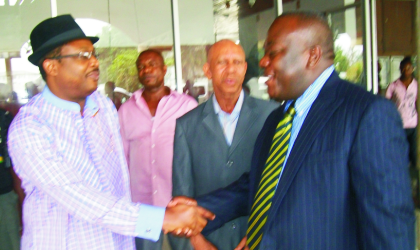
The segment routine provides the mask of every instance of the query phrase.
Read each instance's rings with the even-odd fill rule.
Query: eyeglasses
[[[90,51],[92,52],[81,52],[77,54],[72,54],[59,56],[46,58],[47,59],[58,59],[67,58],[76,57],[82,60],[89,60],[93,55],[97,60],[99,56],[95,51]]]

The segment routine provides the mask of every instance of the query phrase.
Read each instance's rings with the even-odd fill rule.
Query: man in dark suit
[[[247,66],[245,59],[245,54],[241,46],[229,40],[220,40],[209,49],[207,62],[203,67],[204,73],[213,83],[214,95],[205,103],[192,110],[177,120],[175,132],[173,167],[173,196],[182,195],[193,197],[205,194],[228,185],[237,179],[245,172],[249,172],[254,143],[267,117],[278,105],[277,103],[256,99],[244,93],[242,86]],[[183,250],[193,248],[202,250],[208,247],[217,248],[221,250],[233,249],[241,240],[246,231],[247,225],[247,216],[234,219],[206,237],[198,236],[191,239],[192,246],[185,239],[179,239],[180,243],[176,249]]]
[[[266,176],[265,170],[276,127],[285,115],[285,110],[293,105],[296,112],[292,117],[291,134],[283,167],[273,186],[275,191],[270,204],[260,226],[261,238],[252,238],[252,223],[248,224],[248,244],[245,238],[236,249],[322,249],[414,249],[414,211],[408,176],[408,148],[399,115],[392,103],[339,78],[333,67],[333,37],[327,22],[319,16],[309,13],[292,13],[279,16],[269,29],[265,46],[265,54],[259,63],[268,77],[267,85],[270,97],[286,102],[268,117],[256,141],[250,172],[227,187],[197,199],[198,204],[216,213],[216,220],[208,224],[202,233],[206,234],[233,218],[250,214],[256,207],[251,208],[261,189],[258,184],[265,182],[260,176]]]

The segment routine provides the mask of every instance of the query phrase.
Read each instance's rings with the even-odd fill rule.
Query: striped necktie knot
[[[264,226],[266,222],[269,210],[271,206],[272,198],[274,195],[287,152],[291,134],[291,130],[293,118],[296,113],[294,106],[294,102],[293,101],[285,113],[283,119],[278,123],[269,152],[261,177],[251,210],[251,214],[248,221],[247,240],[247,244],[250,250],[254,250],[258,249],[263,235]]]

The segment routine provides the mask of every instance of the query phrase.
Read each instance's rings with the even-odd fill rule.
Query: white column
[[[283,12],[282,0],[276,0],[275,5],[276,6],[277,16],[280,16]]]
[[[55,0],[50,0],[51,6],[51,17],[56,17],[57,15],[57,1]]]
[[[378,92],[378,88],[379,84],[378,79],[378,64],[377,35],[377,31],[376,4],[376,0],[371,0],[371,35],[372,41],[371,39],[372,45],[372,61],[371,59],[372,65],[372,92],[375,94],[379,93]]]
[[[179,93],[182,93],[181,84],[183,80],[182,79],[182,74],[181,53],[180,35],[179,22],[178,0],[171,0],[172,6],[172,14],[173,36],[173,46],[174,50],[175,68],[176,88]]]
[[[365,41],[364,45],[365,45],[364,49],[365,53],[365,58],[364,62],[366,71],[365,73],[366,77],[366,87],[367,91],[371,91],[372,89],[372,50],[371,29],[371,18],[370,1],[368,0],[364,0],[363,2],[364,14],[364,37]]]

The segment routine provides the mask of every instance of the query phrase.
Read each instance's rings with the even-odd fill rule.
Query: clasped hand
[[[171,200],[166,208],[164,220],[162,228],[165,234],[170,233],[179,236],[191,237],[200,233],[207,223],[207,220],[212,220],[216,217],[213,213],[199,206],[197,206],[197,202],[193,199],[183,196],[175,197]]]

